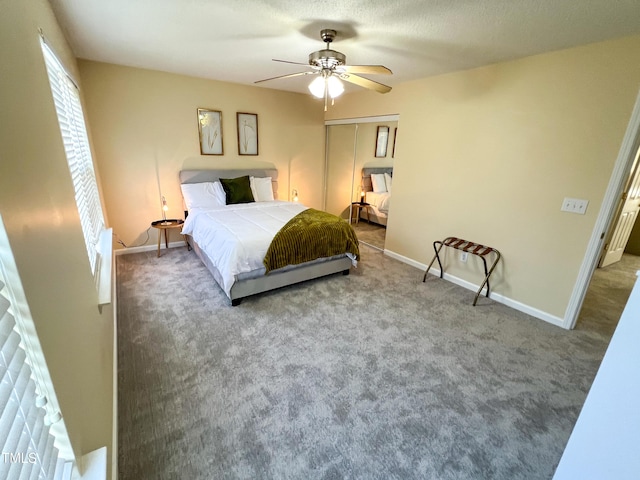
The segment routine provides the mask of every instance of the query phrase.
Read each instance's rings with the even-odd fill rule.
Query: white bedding
[[[388,213],[390,202],[391,195],[389,192],[377,193],[370,191],[366,193],[366,202],[373,206],[377,208],[377,210],[385,214],[389,214]]]
[[[269,246],[274,236],[292,217],[309,208],[301,204],[281,201],[272,201],[230,205],[205,209],[199,208],[189,212],[181,233],[191,235],[195,241],[206,254],[220,273],[223,283],[222,288],[228,296],[237,275],[264,268],[263,261]]]

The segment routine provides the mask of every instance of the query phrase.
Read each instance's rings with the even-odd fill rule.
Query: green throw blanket
[[[352,253],[359,261],[359,246],[357,237],[351,226],[344,220],[334,215],[324,212],[309,208],[292,218],[275,236],[268,250],[264,260],[266,273],[290,265],[300,264],[320,258],[333,256],[345,253]]]

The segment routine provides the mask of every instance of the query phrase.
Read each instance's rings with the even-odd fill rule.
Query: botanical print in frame
[[[378,126],[377,129],[376,144],[375,157],[387,157],[387,148],[389,136],[389,130],[390,130],[388,126]]]
[[[222,115],[221,111],[203,109],[197,108],[198,117],[198,121],[200,145],[200,150],[202,155],[223,155],[222,126]]]
[[[238,155],[258,155],[258,114],[237,112],[237,124],[238,146]]]

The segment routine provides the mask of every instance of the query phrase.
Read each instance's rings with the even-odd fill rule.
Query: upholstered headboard
[[[275,169],[249,169],[223,170],[205,169],[207,170],[183,170],[179,172],[180,184],[191,183],[213,182],[223,178],[235,178],[247,175],[258,177],[271,177],[272,181],[272,186],[275,200],[277,199],[278,183],[278,171]]]
[[[369,192],[373,190],[371,179],[371,174],[382,174],[387,173],[393,176],[393,167],[368,167],[362,169],[362,177],[361,184],[364,192]]]

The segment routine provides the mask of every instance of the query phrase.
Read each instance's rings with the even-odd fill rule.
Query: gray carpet
[[[360,241],[377,248],[384,250],[386,234],[386,227],[373,223],[369,223],[361,219],[357,224],[351,224]]]
[[[117,257],[118,298],[119,480],[217,479],[547,479],[552,476],[609,340],[610,332],[585,328],[568,332],[481,297],[476,308],[471,306],[474,293],[432,276],[424,285],[419,271],[363,246],[360,267],[349,276],[338,275],[256,296],[233,308],[194,254],[182,248],[169,249],[160,259],[152,252]]]
[[[612,336],[637,277],[636,272],[640,270],[640,256],[624,254],[621,261],[595,271],[590,284],[587,295],[576,326],[576,330],[585,330],[599,333],[608,337]]]

